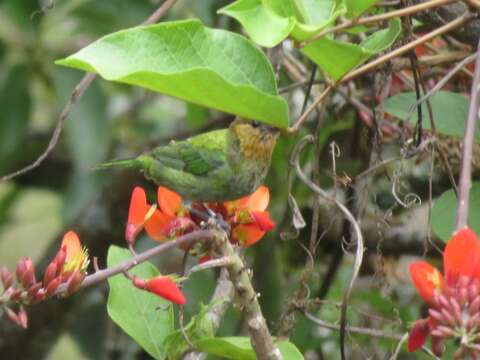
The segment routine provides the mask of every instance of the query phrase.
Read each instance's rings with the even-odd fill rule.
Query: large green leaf
[[[456,215],[457,203],[457,199],[453,189],[451,189],[443,193],[438,199],[434,201],[434,205],[432,211],[432,228],[435,234],[444,241],[447,242],[451,237],[454,230],[454,226]],[[480,182],[473,182],[470,194],[469,214],[469,218],[468,222],[473,231],[480,235]]]
[[[172,305],[167,301],[162,299],[157,296],[136,288],[124,276],[120,274],[108,280],[110,288],[107,307],[108,313],[114,322],[118,325],[152,356],[156,359],[166,359],[166,350],[163,345],[164,340],[174,331],[174,322]],[[109,267],[116,265],[132,257],[129,251],[116,246],[111,246],[108,253],[107,259],[107,263]],[[130,271],[131,274],[147,279],[155,276],[159,274],[158,270],[150,263],[142,263]]]
[[[244,37],[227,31],[206,28],[198,20],[188,20],[138,27],[111,34],[96,41],[75,54],[56,62],[59,64],[97,73],[106,79],[140,86],[186,100],[197,104],[265,122],[283,128],[288,127],[288,107],[286,101],[279,96],[272,67],[265,55]]]
[[[284,17],[280,16],[261,2],[261,0],[239,0],[219,10],[219,13],[227,15],[232,17],[239,21],[248,33],[254,42],[262,46],[268,47],[272,47],[278,44],[288,36],[294,27],[296,21],[294,16]]]
[[[346,16],[351,19],[357,17],[367,10],[370,7],[380,1],[378,0],[345,0],[346,5],[347,9],[347,13]]]
[[[195,343],[196,347],[202,352],[205,352],[222,358],[236,360],[256,360],[257,358],[251,346],[250,339],[247,337],[218,337],[214,338],[204,339]],[[295,345],[287,341],[278,342],[278,347],[282,354],[284,360],[303,360],[304,358],[300,352],[295,346]]]
[[[468,115],[469,102],[464,96],[456,93],[445,91],[439,91],[433,95],[430,99],[436,130],[440,133],[445,135],[463,138],[465,125]],[[418,120],[416,108],[412,109],[417,100],[415,92],[407,92],[388,98],[384,103],[384,107],[386,112],[399,118],[410,122],[416,124]],[[428,109],[425,101],[422,105],[423,121],[423,127],[427,129],[431,129],[428,114]],[[476,143],[480,143],[480,130],[477,128],[475,139]]]
[[[374,33],[368,37],[360,44],[355,44],[337,41],[327,37],[324,37],[305,46],[302,51],[332,77],[336,81],[343,77],[347,73],[367,60],[372,56],[390,47],[401,32],[401,24],[399,19],[394,19],[389,22],[389,27]]]

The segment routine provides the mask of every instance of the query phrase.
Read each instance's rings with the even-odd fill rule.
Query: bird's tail
[[[139,159],[123,159],[121,160],[115,160],[100,164],[94,167],[93,170],[104,170],[112,168],[141,168],[142,166],[142,161]]]

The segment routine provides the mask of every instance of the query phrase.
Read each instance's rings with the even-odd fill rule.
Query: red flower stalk
[[[414,351],[424,345],[426,338],[430,335],[432,339],[432,349],[436,355],[440,356],[443,352],[443,341],[447,339],[454,339],[459,340],[459,348],[454,355],[460,358],[468,355],[474,358],[480,357],[480,242],[475,234],[467,227],[454,234],[445,249],[443,257],[445,276],[428,263],[422,261],[413,263],[409,267],[412,281],[420,295],[429,307],[428,318],[416,321],[409,335],[408,346],[409,351]]]
[[[134,277],[132,281],[134,285],[138,288],[148,291],[171,302],[176,304],[181,305],[185,304],[186,300],[183,294],[177,286],[175,281],[171,277],[160,275],[156,277],[149,280],[144,280],[137,277]]]

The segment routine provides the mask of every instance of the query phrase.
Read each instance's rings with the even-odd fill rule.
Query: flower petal
[[[269,201],[269,189],[265,186],[260,186],[254,193],[249,196],[246,205],[251,211],[263,211],[267,208]]]
[[[142,225],[144,221],[145,215],[147,214],[149,207],[147,203],[146,194],[144,189],[138,186],[134,188],[131,196],[130,205],[128,216],[127,225],[129,224]]]
[[[184,295],[179,289],[174,281],[170,277],[166,276],[159,276],[149,280],[146,284],[146,289],[151,292],[165,299],[177,304],[181,305],[185,304],[186,300]]]
[[[262,231],[257,225],[253,224],[242,224],[235,226],[232,233],[233,240],[237,242],[242,246],[246,247],[254,244],[262,238],[266,231]]]
[[[155,240],[160,242],[166,240],[166,229],[169,224],[174,217],[168,215],[158,210],[155,210],[151,217],[146,221],[145,225],[145,229],[148,235]]]
[[[264,211],[252,211],[251,214],[252,217],[254,222],[261,230],[266,232],[270,231],[275,227],[275,223],[273,221],[270,217],[268,212]]]
[[[480,242],[474,232],[467,227],[456,232],[446,245],[443,256],[444,264],[444,269],[448,283],[455,282],[459,275],[465,275],[469,277],[475,275],[480,276]]]
[[[422,261],[420,262],[415,262],[409,265],[409,270],[411,275],[412,281],[420,296],[428,303],[433,303],[435,290],[438,289],[442,289],[444,285],[444,281],[441,273],[434,267],[426,262]]]
[[[422,319],[416,321],[410,331],[408,339],[408,351],[411,352],[415,351],[423,346],[430,331],[428,323],[428,319]]]
[[[177,212],[181,207],[182,199],[180,195],[175,192],[168,189],[164,187],[158,187],[157,198],[160,209],[166,214],[171,216],[175,216]]]

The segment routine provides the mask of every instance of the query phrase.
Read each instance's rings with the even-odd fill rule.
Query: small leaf
[[[201,351],[213,355],[227,359],[238,360],[256,360],[257,358],[252,348],[249,337],[220,337],[218,338],[210,338],[204,339],[195,343],[196,347]],[[287,341],[282,341],[277,344],[279,349],[282,354],[284,360],[303,360],[304,358],[300,352],[295,346],[295,345]]]
[[[446,91],[439,91],[429,98],[432,108],[433,116],[435,123],[436,131],[442,134],[459,138],[463,138],[465,125],[468,115],[469,102],[467,98],[460,94]],[[394,116],[416,125],[418,118],[416,108],[411,109],[417,101],[415,92],[407,92],[388,98],[384,103],[384,107],[386,112]],[[422,126],[426,129],[431,129],[428,114],[427,102],[423,102],[422,107],[424,117]],[[478,127],[475,136],[475,141],[480,144],[480,131]]]
[[[454,226],[456,215],[457,203],[457,199],[453,189],[451,189],[443,193],[439,198],[435,200],[432,210],[432,229],[437,236],[445,242],[448,242],[454,231]],[[470,193],[469,216],[468,224],[475,233],[480,234],[480,182],[473,182]]]
[[[121,274],[108,279],[110,289],[107,307],[108,313],[114,322],[118,325],[155,359],[165,359],[167,354],[163,344],[165,340],[174,330],[174,325],[173,310],[170,302],[166,301],[151,293],[135,288],[131,282]],[[128,250],[112,245],[108,252],[107,263],[110,268],[132,257]],[[147,262],[139,265],[130,271],[130,273],[144,279],[148,279],[159,275],[158,270],[151,264]]]
[[[347,9],[347,15],[346,13],[347,18],[351,19],[356,18],[359,16],[369,8],[379,2],[379,0],[345,0],[346,5]]]
[[[344,42],[340,42],[327,37],[324,37],[305,46],[302,51],[333,78],[336,81],[340,79],[347,73],[366,61],[372,56],[390,47],[401,32],[401,24],[399,19],[394,19],[389,22],[389,27],[374,33],[368,37],[359,45]]]
[[[244,37],[227,31],[206,28],[198,20],[186,20],[139,27],[117,32],[104,37],[65,59],[57,61],[58,64],[98,73],[107,80],[132,84],[180,98],[193,103],[249,118],[259,120],[281,128],[288,127],[288,106],[285,100],[279,96],[272,67],[265,55]]]
[[[303,0],[294,0],[293,3],[297,17],[297,22],[292,34],[293,38],[298,41],[302,41],[312,37],[334,23],[337,18],[346,13],[346,8],[343,0],[323,0],[319,1]]]
[[[227,15],[235,19],[241,23],[254,42],[262,46],[268,47],[272,47],[278,44],[288,36],[294,27],[296,21],[293,16],[285,17],[280,16],[266,6],[259,0],[239,0],[219,10],[218,13]]]

